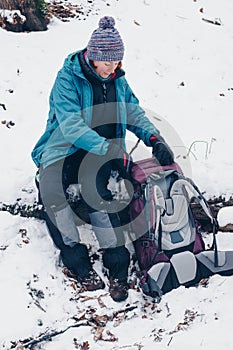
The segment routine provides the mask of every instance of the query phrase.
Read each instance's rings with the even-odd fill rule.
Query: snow
[[[9,23],[13,23],[16,17],[21,19],[22,23],[25,22],[26,18],[27,17],[23,16],[19,10],[15,10],[11,11],[10,10],[0,9],[0,16],[6,19]]]
[[[220,226],[224,226],[228,224],[228,223],[232,223],[233,221],[233,214],[232,207],[225,207],[221,209],[218,214],[218,221]]]
[[[92,31],[96,28],[99,18],[104,15],[113,15],[125,44],[124,68],[129,82],[141,103],[175,152],[176,159],[188,176],[192,177],[207,198],[221,195],[228,198],[233,194],[233,160],[231,151],[233,86],[232,57],[233,53],[232,36],[233,26],[232,17],[233,1],[188,0],[165,1],[151,0],[112,0],[107,1],[96,0],[86,19],[75,19],[64,23],[55,18],[51,21],[48,31],[16,34],[0,30],[1,54],[0,77],[0,104],[5,104],[6,110],[0,105],[1,165],[0,202],[10,204],[21,198],[22,202],[33,203],[36,198],[34,179],[36,169],[30,157],[31,150],[44,129],[47,117],[49,93],[58,70],[69,53],[85,47]],[[233,277],[213,276],[206,287],[200,286],[187,289],[181,287],[165,295],[158,305],[135,289],[129,290],[129,297],[125,302],[115,303],[110,299],[107,289],[91,293],[78,293],[71,281],[63,275],[58,253],[47,233],[44,222],[31,218],[24,218],[0,211],[0,322],[1,326],[0,345],[1,349],[10,349],[21,340],[33,338],[52,330],[61,330],[75,323],[82,315],[113,315],[115,311],[134,306],[133,310],[107,321],[103,338],[109,338],[106,329],[112,332],[118,341],[95,340],[91,325],[72,328],[42,345],[43,350],[61,350],[79,348],[88,340],[91,349],[162,349],[208,349],[231,348],[233,343],[232,327],[233,317],[231,312],[232,306]],[[233,249],[232,233],[219,233],[217,237],[221,249]],[[233,222],[233,210],[229,207],[219,210],[220,226]],[[95,246],[96,242],[88,225],[80,228],[84,241]],[[144,157],[150,153],[141,143],[134,155],[135,159]],[[128,147],[132,147],[136,139],[129,134]],[[97,260],[94,265],[102,275],[101,262]],[[202,19],[219,20],[221,25],[206,22]],[[101,307],[98,297],[106,305]]]

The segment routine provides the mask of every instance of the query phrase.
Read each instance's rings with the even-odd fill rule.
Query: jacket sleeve
[[[150,143],[149,138],[153,135],[159,135],[160,133],[159,131],[146,115],[144,110],[140,107],[139,102],[137,98],[127,83],[127,94],[126,92],[127,100],[127,129],[131,131],[132,132],[148,146],[150,146]]]
[[[78,93],[77,89],[75,87],[72,76],[70,75],[68,71],[64,69],[58,73],[52,92],[52,96],[56,118],[59,125],[59,130],[63,136],[64,139],[68,144],[73,145],[77,148],[81,148],[89,152],[101,155],[106,154],[109,144],[104,137],[102,137],[88,126],[83,117],[83,112],[91,113],[92,106],[90,107],[90,111],[82,111],[81,102],[80,103],[81,98]]]

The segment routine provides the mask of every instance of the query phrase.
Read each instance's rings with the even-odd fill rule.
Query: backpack
[[[161,166],[156,163],[156,159],[153,157],[133,163],[131,171],[132,181],[134,190],[133,197],[129,205],[130,225],[130,231],[140,272],[138,273],[142,292],[160,301],[162,295],[181,285],[188,287],[199,283],[201,279],[206,278],[216,273],[223,275],[233,275],[233,252],[218,251],[216,237],[218,226],[217,220],[213,215],[207,202],[193,181],[185,176],[177,163],[166,166]],[[194,215],[192,209],[193,201],[199,204],[211,225],[213,234],[213,243],[211,249],[206,249],[202,236],[203,232],[200,223]]]

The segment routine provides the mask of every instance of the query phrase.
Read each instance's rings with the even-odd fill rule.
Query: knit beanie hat
[[[104,16],[106,17],[101,18],[99,22],[99,26],[92,34],[87,46],[87,55],[90,60],[101,61],[120,61],[123,59],[124,51],[124,46],[123,42],[119,33],[115,27],[115,22],[114,18],[109,16]]]

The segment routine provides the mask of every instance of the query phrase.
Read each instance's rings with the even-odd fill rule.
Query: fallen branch
[[[212,232],[212,226],[210,220],[206,215],[203,210],[203,209],[200,204],[195,203],[191,203],[191,208],[195,218],[200,224],[203,231],[208,232]],[[210,207],[212,213],[215,218],[217,218],[218,213],[220,209],[226,207],[233,206],[233,199],[231,196],[227,201],[222,197],[218,197],[220,198],[211,199],[207,201]],[[233,232],[233,223],[229,223],[224,226],[220,226],[218,227],[218,231],[223,232]]]
[[[194,321],[195,320],[197,316],[202,316],[195,311],[188,309],[186,309],[184,315],[184,319],[180,322],[177,325],[174,329],[169,332],[170,336],[171,335],[175,333],[178,333],[179,331],[183,331],[188,329]]]
[[[40,343],[51,339],[56,336],[64,333],[71,328],[77,328],[83,326],[89,326],[93,327],[93,325],[90,321],[86,321],[86,322],[77,323],[69,326],[64,329],[60,330],[54,331],[50,333],[42,335],[36,339],[32,339],[29,341],[26,340],[26,343],[24,340],[19,342],[25,347],[23,348],[27,349],[27,348],[31,349],[36,345]],[[16,348],[15,346],[13,347],[11,347],[11,349]]]
[[[4,211],[8,212],[13,215],[19,215],[22,217],[32,217],[40,219],[43,219],[43,214],[44,210],[42,205],[41,205],[36,202],[33,204],[29,204],[21,203],[19,198],[14,204],[8,204],[0,202],[0,211]]]
[[[36,345],[40,343],[45,341],[50,340],[56,336],[64,333],[71,328],[77,328],[83,326],[89,326],[97,330],[101,327],[102,329],[106,326],[107,322],[108,321],[112,321],[118,314],[123,313],[125,313],[133,310],[138,307],[136,306],[130,306],[123,309],[121,309],[112,313],[111,315],[107,315],[99,317],[100,316],[94,316],[89,319],[82,318],[81,323],[80,321],[61,330],[57,330],[50,333],[44,334],[35,339],[30,339],[28,342],[28,338],[25,340],[20,340],[20,344],[22,344],[26,350],[27,348],[31,349]],[[110,336],[110,340],[108,339],[104,339],[102,340],[109,341],[113,341],[111,337]],[[10,348],[13,349],[17,349],[16,345],[14,344],[15,345]],[[76,319],[75,316],[74,319]]]
[[[138,307],[136,306],[131,306],[127,307],[125,309],[121,309],[112,313],[112,315],[108,315],[108,321],[112,321],[116,318],[117,320],[118,315],[122,314],[126,314],[128,312],[132,311]]]
[[[218,26],[222,25],[221,22],[221,20],[219,19],[211,20],[204,18],[202,18],[203,21],[216,25],[220,25]]]
[[[167,344],[167,347],[170,346],[171,342],[173,338],[173,336],[172,336]]]
[[[233,232],[233,224],[229,224],[231,223],[228,224],[224,226],[219,226],[218,231],[223,232]]]
[[[32,217],[36,218],[40,220],[45,220],[45,212],[43,206],[36,201],[32,204],[21,203],[21,199],[19,197],[14,204],[8,204],[0,202],[0,211],[6,211],[13,215],[19,215],[22,217],[32,218]],[[212,227],[209,219],[204,212],[200,204],[195,203],[191,203],[191,207],[195,218],[199,221],[203,230],[207,232],[211,232]],[[70,203],[71,207],[77,215],[76,216],[77,224],[78,226],[84,223],[90,223],[90,220],[87,211],[86,207],[82,200],[80,200],[74,203]],[[213,199],[206,200],[207,201],[214,216],[216,218],[219,210],[224,207],[233,206],[233,197],[230,197],[227,201],[224,197],[220,196]],[[219,227],[219,231],[224,232],[233,232],[233,223],[229,223],[223,227]],[[124,220],[126,218],[120,217]]]
[[[131,345],[124,345],[119,347],[119,346],[112,348],[112,350],[117,350],[124,349],[128,350],[129,348],[133,348],[137,347],[138,350],[140,350],[145,346],[140,343],[135,343]]]
[[[6,108],[5,104],[0,103],[0,107],[2,107],[5,111],[6,109]]]

